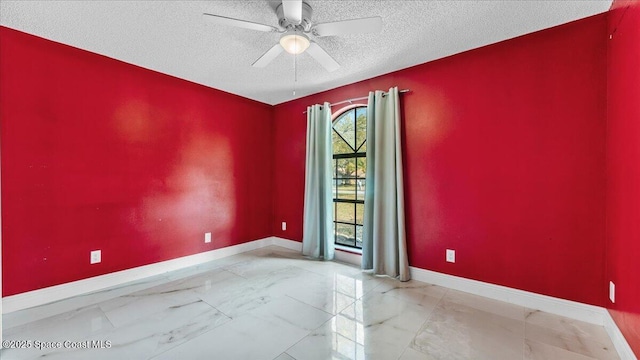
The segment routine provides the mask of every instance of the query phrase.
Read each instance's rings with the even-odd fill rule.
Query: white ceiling
[[[297,57],[297,81],[294,85],[294,56],[284,52],[265,68],[252,68],[252,63],[279,40],[279,34],[259,32],[216,25],[206,22],[201,13],[205,12],[277,26],[276,8],[280,0],[244,1],[23,1],[1,0],[0,5],[0,23],[5,26],[100,54],[269,104],[276,104],[397,70],[606,11],[611,6],[611,0],[555,1],[514,0],[504,1],[386,1],[382,0],[358,1],[330,1],[304,0],[314,8],[312,20],[316,23],[375,16],[382,16],[384,25],[381,33],[319,38],[315,39],[342,67],[330,74],[306,53]]]

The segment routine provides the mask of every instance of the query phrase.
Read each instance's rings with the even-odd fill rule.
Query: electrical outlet
[[[90,251],[90,264],[94,264],[102,262],[101,261],[101,250]]]
[[[609,287],[609,297],[611,302],[614,303],[615,303],[615,284],[611,281],[610,280]]]
[[[211,234],[212,233],[209,232],[205,233],[205,238],[204,242],[207,243],[211,243]]]
[[[282,222],[282,231],[286,231],[287,224],[285,223],[287,222]]]
[[[455,250],[447,249],[446,252],[446,261],[448,262],[455,263]]]

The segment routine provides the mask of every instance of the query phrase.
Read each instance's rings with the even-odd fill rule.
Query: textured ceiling
[[[330,74],[306,53],[297,56],[297,82],[294,82],[294,56],[284,52],[265,68],[252,68],[252,63],[279,40],[279,34],[259,32],[216,25],[206,22],[201,14],[205,12],[277,26],[276,7],[281,1],[79,1],[21,1],[1,0],[0,5],[0,23],[5,26],[229,92],[269,104],[275,104],[404,68],[606,11],[610,8],[611,0],[589,1],[516,1],[381,1],[324,1],[304,0],[313,7],[313,21],[317,23],[381,15],[384,25],[381,33],[315,38],[317,42],[342,65]]]

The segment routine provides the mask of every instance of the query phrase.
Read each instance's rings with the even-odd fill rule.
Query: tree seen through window
[[[333,166],[334,170],[333,179],[334,227],[336,244],[357,248],[362,248],[362,228],[364,216],[364,192],[366,180],[366,107],[362,106],[350,109],[339,115],[333,123],[332,139],[333,143]]]

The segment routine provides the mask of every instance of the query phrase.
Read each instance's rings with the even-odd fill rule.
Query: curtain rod
[[[330,106],[340,105],[341,104],[348,103],[352,104],[355,101],[363,100],[368,99],[368,96],[363,97],[353,98],[334,103],[330,104]],[[410,89],[403,89],[398,91],[400,92],[398,93],[406,93],[410,92]],[[383,95],[384,97],[387,93],[388,95],[388,92],[384,92]],[[307,113],[306,109],[303,113]]]

